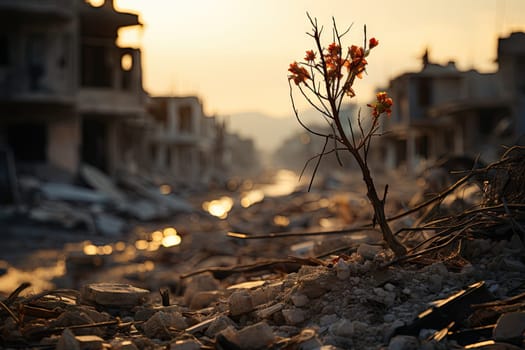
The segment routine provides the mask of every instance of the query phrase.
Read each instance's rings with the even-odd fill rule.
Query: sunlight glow
[[[162,240],[162,246],[167,247],[165,248],[176,246],[180,244],[182,239],[181,238],[179,235],[171,235],[164,237]]]
[[[222,219],[226,219],[230,210],[232,209],[234,203],[232,197],[224,196],[218,199],[210,201],[207,201],[202,204],[202,208],[207,211],[212,215],[218,217]]]
[[[242,195],[241,201],[241,205],[243,208],[247,208],[253,205],[254,204],[261,202],[264,198],[265,196],[263,191],[261,190],[252,190]]]
[[[172,191],[172,189],[170,185],[164,184],[162,185],[161,185],[159,189],[161,194],[166,195],[170,194]]]

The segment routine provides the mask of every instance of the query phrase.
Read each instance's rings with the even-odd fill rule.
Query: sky
[[[363,26],[367,25],[367,35],[379,39],[379,46],[373,50],[368,59],[367,75],[354,84],[357,95],[352,101],[364,105],[372,98],[375,89],[387,86],[390,79],[407,71],[418,71],[421,67],[421,56],[428,47],[431,62],[444,64],[453,59],[458,68],[464,70],[473,68],[483,72],[496,71],[497,38],[507,36],[514,31],[525,31],[525,0],[448,0],[432,1],[410,0],[378,0],[374,1],[334,0],[115,0],[116,9],[139,13],[144,26],[140,29],[122,30],[119,39],[120,45],[141,47],[145,90],[152,95],[198,95],[203,102],[206,113],[222,116],[244,113],[261,113],[275,117],[286,117],[292,114],[287,78],[289,62],[302,60],[306,50],[314,48],[314,42],[307,34],[311,29],[306,13],[317,18],[327,34],[331,32],[332,16],[341,30],[352,26],[343,43],[343,47],[363,43]],[[331,36],[324,36],[326,47],[331,41]],[[305,104],[299,103],[299,109],[307,108]]]

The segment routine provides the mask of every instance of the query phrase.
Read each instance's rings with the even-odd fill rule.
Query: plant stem
[[[332,99],[330,100],[335,123],[341,138],[342,142],[357,162],[361,170],[363,176],[363,180],[367,187],[367,196],[373,207],[375,218],[381,229],[384,239],[389,247],[394,253],[398,257],[406,255],[407,251],[405,247],[396,239],[388,223],[384,210],[384,200],[379,199],[374,182],[367,164],[359,152],[357,148],[353,147],[345,133],[339,118],[339,112],[336,107],[334,99]],[[368,135],[364,137],[372,137]]]

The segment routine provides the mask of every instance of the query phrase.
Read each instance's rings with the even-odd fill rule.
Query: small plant
[[[290,88],[290,96],[295,115],[300,124],[310,133],[326,139],[321,153],[316,157],[317,161],[313,175],[318,167],[323,156],[333,152],[342,166],[338,152],[347,150],[356,161],[360,169],[367,188],[367,196],[374,210],[374,221],[379,225],[388,247],[398,256],[406,255],[406,249],[396,238],[392,232],[385,215],[384,208],[388,186],[385,186],[383,197],[379,198],[367,161],[372,137],[377,136],[379,127],[379,118],[384,114],[390,115],[393,102],[386,92],[381,92],[376,95],[376,102],[367,105],[371,110],[371,121],[363,122],[359,113],[357,120],[357,125],[347,116],[343,116],[341,110],[342,102],[345,97],[351,98],[355,96],[353,85],[356,78],[361,78],[366,68],[367,63],[366,58],[379,43],[374,37],[367,41],[366,34],[366,26],[364,30],[364,46],[351,45],[344,54],[341,40],[348,33],[349,29],[342,33],[339,32],[334,18],[333,21],[333,41],[325,48],[321,42],[321,36],[323,28],[318,26],[317,19],[313,19],[307,14],[313,29],[308,35],[312,37],[315,43],[315,49],[307,50],[303,62],[294,62],[290,64],[288,80]],[[330,127],[331,133],[325,133],[314,131],[302,122],[295,106],[293,91],[294,85],[310,105],[321,114]],[[348,125],[350,132],[345,132],[344,125]],[[326,149],[329,143],[333,145],[331,149]]]

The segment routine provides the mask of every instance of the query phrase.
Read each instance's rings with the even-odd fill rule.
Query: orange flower
[[[353,45],[349,49],[349,54],[352,60],[348,68],[354,75],[361,79],[362,78],[362,74],[365,70],[367,63],[366,59],[364,58],[365,54],[364,48]]]
[[[298,63],[296,62],[292,62],[294,63],[291,63],[288,70],[291,74],[290,76],[289,74],[289,81],[290,79],[294,81],[296,85],[299,85],[301,82],[306,83],[306,80],[310,79],[310,76],[308,72],[304,67],[300,67]]]
[[[393,102],[392,98],[390,98],[386,92],[378,92],[376,95],[376,102],[375,102],[371,104],[367,104],[367,106],[372,108],[372,113],[373,117],[377,117],[381,114],[385,112],[386,112],[388,117],[390,117],[392,112],[391,109],[392,104],[393,106]]]
[[[313,62],[315,60],[316,56],[313,50],[310,50],[306,51],[305,61],[306,60],[308,62]]]
[[[329,45],[327,49],[329,55],[333,57],[339,56],[340,54],[341,49],[339,45],[334,42]]]
[[[371,49],[375,47],[379,44],[378,40],[374,37],[372,37],[369,41],[369,49]]]
[[[356,45],[352,45],[349,49],[349,52],[350,56],[353,60],[355,59],[359,59],[364,57],[364,51],[362,47],[357,47]]]

